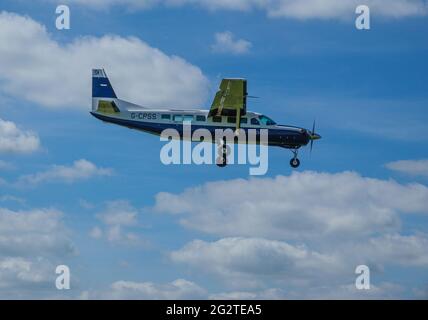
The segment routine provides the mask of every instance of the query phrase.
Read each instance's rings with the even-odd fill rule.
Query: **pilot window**
[[[276,123],[271,119],[266,116],[262,115],[258,117],[260,118],[259,119],[261,123],[261,124],[269,126],[272,125],[276,125]]]
[[[212,119],[213,122],[222,122],[222,117],[220,116],[214,116]]]
[[[177,122],[182,122],[183,120],[183,116],[181,115],[174,115],[173,118],[174,121]]]
[[[171,116],[168,114],[162,114],[161,117],[162,120],[170,120]]]
[[[230,123],[236,123],[236,117],[227,117],[227,122]]]
[[[254,125],[259,125],[260,124],[258,120],[256,118],[252,118],[251,120],[251,124]]]
[[[206,121],[206,117],[202,115],[197,115],[196,117],[196,121],[205,122]]]
[[[193,115],[184,115],[183,117],[183,121],[193,121]]]
[[[241,124],[247,124],[247,118],[241,118]]]

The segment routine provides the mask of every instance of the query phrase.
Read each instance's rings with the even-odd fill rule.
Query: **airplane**
[[[223,79],[212,104],[210,110],[149,108],[118,99],[104,69],[92,69],[92,108],[91,115],[98,119],[103,121],[157,135],[161,135],[162,131],[169,128],[177,130],[180,134],[179,138],[183,140],[183,122],[190,121],[192,134],[195,130],[202,128],[206,129],[213,133],[217,129],[233,129],[237,136],[242,129],[246,132],[250,129],[255,129],[258,136],[261,129],[268,129],[268,146],[275,146],[290,149],[293,154],[290,164],[293,169],[299,167],[298,151],[300,147],[310,144],[311,151],[315,140],[321,139],[320,135],[315,132],[315,120],[311,130],[294,126],[278,124],[270,118],[260,113],[247,111],[247,79]],[[227,163],[226,142],[223,146],[223,158],[217,165],[223,168]]]

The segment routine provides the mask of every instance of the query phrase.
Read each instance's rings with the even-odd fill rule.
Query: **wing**
[[[213,102],[208,117],[217,116],[230,116],[239,117],[246,114],[247,86],[247,81],[244,79],[223,79],[217,92]]]

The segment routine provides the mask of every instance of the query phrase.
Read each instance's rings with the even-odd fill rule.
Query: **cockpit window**
[[[262,115],[260,116],[259,117],[260,123],[264,125],[270,126],[272,125],[276,125],[276,124],[273,120],[266,116]]]
[[[255,118],[252,118],[251,120],[251,124],[254,125],[259,125],[259,121]]]

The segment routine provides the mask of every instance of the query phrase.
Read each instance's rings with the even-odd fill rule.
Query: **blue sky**
[[[428,281],[428,206],[428,165],[426,125],[428,118],[427,10],[425,1],[413,1],[395,12],[373,5],[370,31],[360,31],[355,28],[354,1],[347,1],[345,9],[333,0],[328,14],[309,1],[296,14],[287,6],[284,15],[268,1],[259,6],[235,0],[236,7],[185,1],[173,7],[160,1],[142,9],[129,0],[122,5],[110,0],[104,8],[96,1],[70,1],[71,30],[56,30],[55,1],[5,1],[1,3],[0,98],[0,142],[0,227],[5,238],[0,241],[0,297],[65,298],[214,298],[218,297],[271,298],[357,297],[370,298],[426,298]],[[221,77],[247,77],[250,94],[262,97],[250,101],[248,109],[269,115],[279,123],[310,127],[315,118],[322,140],[316,142],[311,156],[306,148],[301,151],[302,165],[294,174],[288,164],[292,153],[281,149],[269,149],[269,170],[265,177],[249,177],[248,166],[165,166],[158,160],[161,143],[157,137],[102,123],[90,116],[90,67],[105,67],[118,96],[143,104],[198,107],[209,107]],[[373,288],[368,293],[354,290],[355,268],[359,263],[371,266]],[[251,43],[241,53],[228,46],[221,52],[213,49],[216,33],[230,32],[236,40]],[[54,289],[54,265],[69,264],[72,275],[72,289],[66,292]],[[183,81],[174,81],[176,72],[183,76]]]

